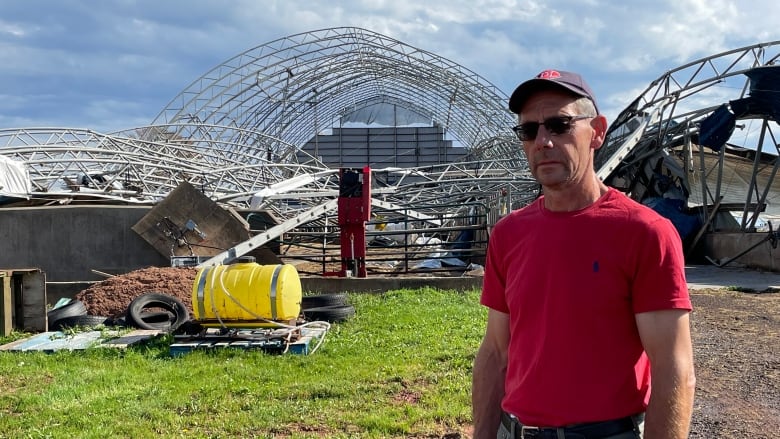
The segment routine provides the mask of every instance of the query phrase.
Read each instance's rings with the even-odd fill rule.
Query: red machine
[[[371,168],[367,166],[362,169],[346,168],[340,169],[340,176],[338,206],[338,222],[340,229],[340,242],[341,270],[338,276],[345,277],[356,277],[365,278],[367,274],[365,260],[367,247],[366,243],[365,224],[370,219],[371,197]]]

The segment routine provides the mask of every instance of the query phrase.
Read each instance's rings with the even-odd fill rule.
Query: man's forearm
[[[500,422],[501,403],[504,393],[505,366],[498,366],[503,363],[482,346],[475,359],[473,374],[472,391],[472,404],[474,428],[473,439],[494,439]]]
[[[695,388],[695,380],[692,368],[675,375],[653,374],[651,397],[646,413],[643,439],[684,439],[688,438],[692,412]]]

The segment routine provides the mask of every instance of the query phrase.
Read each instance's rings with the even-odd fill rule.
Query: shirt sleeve
[[[638,313],[668,309],[680,309],[691,310],[692,308],[685,277],[685,263],[681,240],[677,231],[668,219],[660,217],[647,224],[639,246],[636,250],[637,260],[635,267],[635,275],[632,287],[632,304],[634,312]]]
[[[483,279],[483,285],[480,303],[492,309],[505,313],[509,313],[505,292],[506,284],[505,262],[501,256],[502,252],[500,241],[502,233],[501,221],[496,225],[489,239]]]

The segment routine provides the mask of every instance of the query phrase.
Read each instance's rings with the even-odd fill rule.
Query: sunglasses
[[[573,126],[574,122],[584,119],[592,118],[595,116],[587,116],[580,115],[576,116],[557,116],[546,119],[541,122],[527,122],[514,126],[512,129],[521,141],[531,141],[536,138],[540,125],[543,125],[548,132],[552,135],[560,135],[569,133]]]

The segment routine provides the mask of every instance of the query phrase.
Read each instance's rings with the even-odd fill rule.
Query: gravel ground
[[[690,293],[695,307],[692,318],[697,380],[697,391],[690,438],[773,438],[780,429],[780,294],[775,292],[751,293],[723,290],[697,290]],[[120,316],[134,297],[152,291],[175,296],[191,309],[192,285],[197,271],[193,268],[147,268],[104,280],[79,293],[76,297],[84,302],[90,315]],[[469,426],[462,426],[461,431],[450,431],[439,436],[449,438],[468,437]]]
[[[703,290],[691,292],[694,306],[692,318],[697,380],[697,389],[692,428],[690,438],[775,438],[780,430],[780,293],[750,293],[722,290]]]

